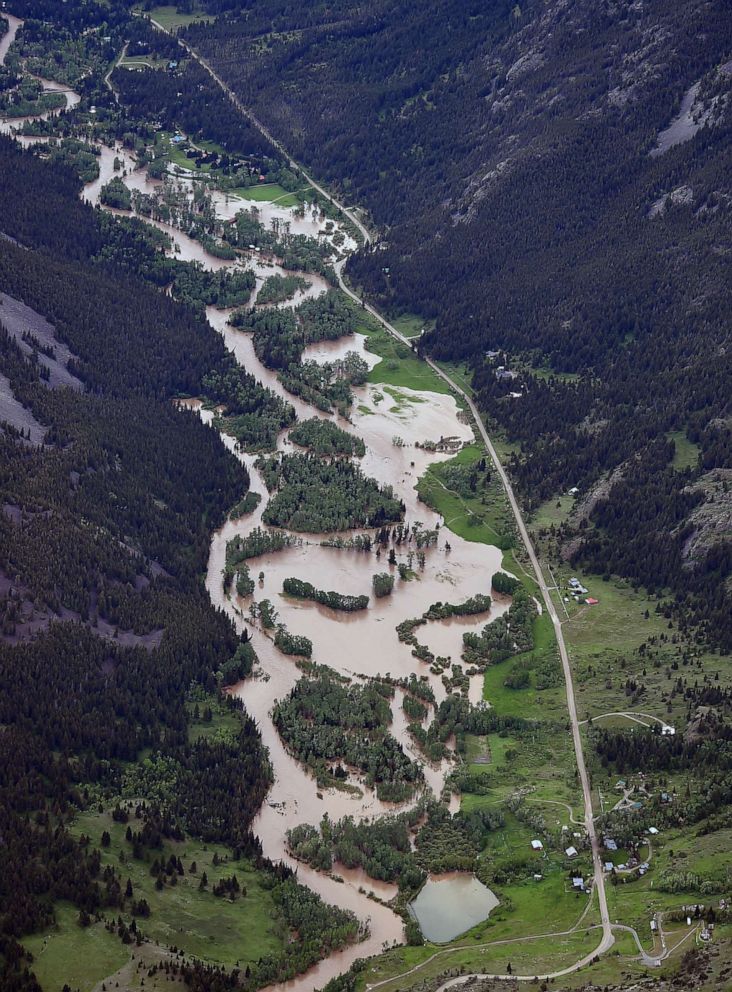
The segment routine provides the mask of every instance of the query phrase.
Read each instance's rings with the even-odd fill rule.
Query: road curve
[[[578,970],[595,957],[609,950],[615,942],[607,904],[604,875],[599,843],[594,824],[590,783],[585,762],[576,706],[571,666],[561,624],[553,602],[539,561],[510,481],[497,453],[474,401],[432,359],[426,358],[427,363],[439,377],[449,385],[452,391],[464,400],[474,419],[482,439],[505,489],[521,537],[532,565],[541,594],[554,628],[564,673],[567,702],[577,766],[582,788],[585,811],[585,827],[591,844],[594,872],[594,890],[598,895],[601,918],[602,938],[595,951],[564,971],[558,973],[557,977]],[[343,206],[336,198],[313,179],[259,120],[242,103],[236,95],[205,59],[182,39],[177,38],[178,44],[205,69],[227,95],[233,104],[285,158],[291,167],[298,170],[314,188],[357,227],[367,245],[372,238],[367,229],[353,211]],[[342,278],[342,261],[338,268],[338,278],[341,289],[352,299],[367,310],[394,338],[411,348],[411,342],[371,305],[357,296]],[[151,19],[152,23],[161,31],[165,31],[161,24]]]
[[[595,950],[570,966],[552,973],[541,975],[532,975],[473,973],[461,975],[449,980],[439,987],[435,992],[445,992],[449,989],[475,979],[512,979],[518,982],[533,982],[537,977],[543,982],[567,976],[591,964],[599,953]],[[601,928],[601,924],[594,924],[585,928],[577,924],[569,930],[512,938],[508,938],[474,946],[473,950],[479,950],[490,947],[509,946],[517,944],[572,935],[584,929],[586,932]],[[367,992],[373,992],[382,987],[415,975],[425,966],[439,957],[466,950],[463,945],[438,951],[417,965],[399,975],[388,978],[366,986]],[[613,923],[612,929],[630,933],[639,951],[639,956],[643,963],[650,967],[658,967],[670,952],[666,950],[659,956],[650,955],[644,950],[637,932],[633,927]]]
[[[611,711],[596,715],[591,718],[592,722],[615,716],[624,718],[648,726],[648,724],[643,724],[642,718],[658,723],[663,728],[668,728],[673,732],[673,728],[663,720],[653,715],[638,711]],[[590,719],[586,719],[580,722],[580,726],[590,723]]]

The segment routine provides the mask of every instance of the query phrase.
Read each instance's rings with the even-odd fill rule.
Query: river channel
[[[310,602],[287,599],[282,593],[282,581],[290,576],[309,581],[321,589],[356,594],[370,593],[373,573],[396,570],[373,553],[320,546],[324,535],[302,535],[303,544],[248,561],[253,578],[263,571],[264,580],[246,600],[223,592],[222,574],[227,540],[261,526],[268,493],[252,457],[239,451],[232,438],[223,437],[229,449],[248,466],[252,490],[262,495],[258,508],[247,516],[227,523],[212,535],[206,585],[213,604],[227,612],[239,630],[249,629],[259,661],[253,676],[232,689],[258,724],[272,763],[275,781],[254,825],[266,856],[292,865],[302,883],[370,925],[368,938],[325,959],[304,975],[280,987],[295,992],[311,992],[348,968],[355,959],[375,954],[403,938],[403,921],[384,904],[396,894],[396,887],[368,879],[365,874],[335,865],[333,875],[324,875],[294,861],[287,850],[286,830],[300,823],[318,824],[326,812],[332,821],[349,814],[357,819],[384,816],[399,808],[378,800],[373,791],[353,777],[360,793],[318,789],[314,778],[287,752],[272,723],[271,712],[276,701],[285,697],[302,675],[292,659],[280,653],[267,633],[250,625],[250,600],[270,599],[289,631],[312,639],[314,662],[327,665],[350,679],[360,681],[377,676],[404,678],[413,673],[428,680],[439,702],[447,694],[442,678],[413,656],[410,647],[398,641],[395,627],[403,620],[419,616],[435,601],[457,603],[478,593],[490,593],[492,574],[501,567],[501,552],[494,547],[468,542],[447,530],[446,521],[418,501],[415,485],[430,465],[452,456],[449,452],[426,451],[421,444],[451,438],[456,446],[474,439],[452,395],[370,384],[355,388],[351,419],[323,413],[284,391],[275,374],[261,365],[254,352],[250,336],[231,327],[227,312],[208,307],[207,318],[239,362],[260,381],[294,405],[298,418],[327,417],[364,440],[367,452],[359,462],[365,474],[391,486],[406,506],[405,521],[441,530],[437,546],[425,550],[425,564],[409,582],[396,577],[393,595],[371,601],[368,610],[345,614]],[[276,260],[251,252],[230,262],[210,255],[200,243],[167,224],[151,222],[171,236],[175,257],[200,263],[208,269],[241,266],[255,270],[258,290],[267,275],[285,272]],[[419,639],[436,654],[460,661],[463,632],[492,620],[508,608],[509,601],[495,596],[490,611],[479,616],[432,622],[419,629]],[[152,193],[157,186],[124,148],[100,146],[100,176],[81,193],[91,204],[98,204],[101,187],[117,174],[130,188]],[[439,796],[454,761],[447,759],[435,766],[426,765],[408,732],[399,689],[391,703],[393,719],[390,729],[408,755],[424,765],[426,787]],[[263,218],[275,218],[294,232],[331,238],[334,230],[316,210],[297,216],[293,208],[257,203]],[[304,357],[323,362],[357,350],[373,368],[380,360],[367,350],[363,334],[309,347]],[[213,197],[218,214],[228,219],[248,202],[219,192]],[[308,288],[294,299],[320,295],[329,288],[324,278],[307,274]],[[0,64],[21,22],[7,14],[12,29],[0,42]],[[482,699],[482,676],[472,676],[468,697],[475,703]],[[277,442],[279,450],[295,450],[284,431]],[[214,415],[195,401],[189,401],[209,423]],[[355,247],[348,233],[344,232],[346,250]],[[68,105],[74,106],[79,97],[67,92]],[[10,131],[21,122],[15,120],[2,129]]]

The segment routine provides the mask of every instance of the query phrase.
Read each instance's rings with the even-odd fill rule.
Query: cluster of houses
[[[599,601],[595,598],[589,596],[589,590],[575,577],[571,577],[568,582],[568,587],[569,595],[577,602],[584,601],[588,606],[597,605]],[[569,596],[565,596],[565,602],[569,602]]]
[[[506,381],[512,381],[517,378],[517,373],[514,371],[506,369],[505,366],[500,366],[496,368],[495,373],[496,379],[501,382]]]
[[[639,858],[631,855],[626,862],[616,865],[611,861],[605,861],[603,867],[608,874],[614,871],[623,872],[637,871],[638,876],[644,876],[650,868],[650,863],[646,861],[641,862]],[[618,844],[612,837],[605,837],[603,843],[605,850],[613,853],[618,851]],[[658,834],[658,829],[654,827],[649,827],[645,834]]]

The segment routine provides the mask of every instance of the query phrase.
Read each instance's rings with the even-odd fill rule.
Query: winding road
[[[597,893],[600,912],[602,936],[596,948],[571,966],[544,978],[557,978],[579,970],[612,947],[615,941],[613,929],[628,931],[633,935],[644,963],[656,967],[663,957],[651,957],[642,947],[637,932],[632,928],[610,922],[600,846],[594,823],[591,790],[584,755],[575,697],[572,669],[561,623],[539,560],[510,481],[474,401],[448,374],[429,358],[424,358],[431,368],[467,406],[503,485],[547,611],[553,624],[565,680],[567,705],[576,760],[584,801],[584,825],[591,844],[594,882],[593,891]],[[235,106],[285,158],[290,166],[300,172],[312,187],[355,225],[367,245],[372,241],[370,233],[352,208],[346,208],[308,173],[241,101],[204,58],[181,39],[177,38],[179,45],[209,73]],[[411,349],[413,344],[369,303],[359,298],[342,277],[342,260],[337,269],[340,288],[375,318],[391,336]],[[473,978],[510,978],[523,981],[533,981],[536,976],[493,976],[476,974],[463,976],[444,985],[439,992]],[[416,968],[379,984],[397,981],[415,972]],[[516,939],[533,940],[558,934]],[[161,24],[151,20],[159,30],[166,31]]]

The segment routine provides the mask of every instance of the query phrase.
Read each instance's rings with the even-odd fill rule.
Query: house
[[[587,605],[593,606],[594,605],[598,605],[599,601],[595,598],[591,597],[588,597],[585,601]]]
[[[660,797],[662,803],[668,803],[672,802],[672,795],[667,792],[661,792]]]
[[[626,786],[626,781],[621,779],[616,784],[614,788],[617,790],[625,790]]]
[[[181,134],[177,134],[172,137],[171,141],[173,144],[178,145],[185,141],[185,137]]]
[[[579,877],[572,877],[572,883],[573,889],[580,891],[584,891],[584,882],[583,878]]]
[[[655,918],[650,920],[650,927],[651,931],[655,933],[656,932],[658,928],[658,924]]]
[[[539,839],[535,839],[531,841],[531,846],[534,851],[539,851],[543,850],[543,844]]]
[[[611,838],[605,838],[604,845],[607,851],[617,851],[618,847],[616,841]]]
[[[705,942],[711,940],[711,934],[710,930],[705,926],[700,933],[700,938]]]
[[[532,876],[535,881],[541,881],[543,878],[542,874],[536,873]]]
[[[604,870],[609,873],[613,870],[614,866],[613,862],[609,861],[608,861],[604,863]]]
[[[579,489],[576,485],[568,490],[568,494],[571,495],[576,495],[579,493]]]
[[[494,350],[489,350],[485,352],[485,357],[490,360],[493,360],[498,357],[500,353]]]
[[[573,858],[578,855],[578,851],[573,845],[565,849],[565,855],[569,858]]]
[[[649,827],[648,829],[648,833],[652,835],[656,835],[660,832],[657,828],[653,827]]]

